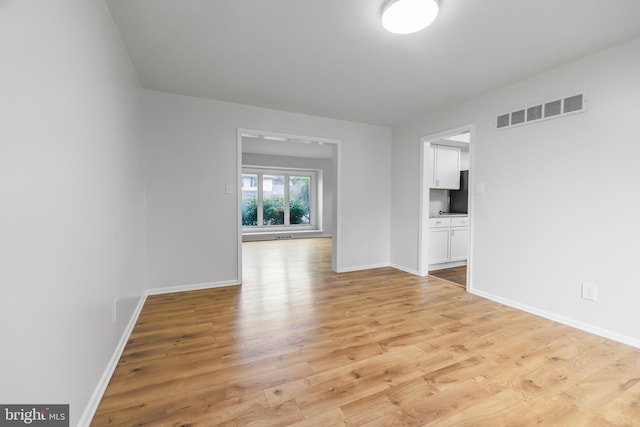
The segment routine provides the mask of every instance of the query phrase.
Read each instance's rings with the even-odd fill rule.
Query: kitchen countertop
[[[468,215],[469,214],[459,213],[446,213],[442,214],[430,214],[430,218],[449,217],[467,217]]]

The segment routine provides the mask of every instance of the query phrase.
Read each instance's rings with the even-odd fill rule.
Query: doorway
[[[470,190],[473,180],[473,161],[475,126],[469,125],[424,137],[420,139],[421,161],[418,266],[419,275],[424,276],[435,270],[455,269],[457,278],[463,273],[465,279],[457,282],[464,282],[467,290],[471,289],[471,275],[473,260],[472,254],[473,198]]]
[[[238,245],[238,276],[241,283],[243,275],[243,242],[289,240],[297,240],[309,238],[331,238],[331,266],[334,271],[338,271],[338,244],[339,240],[338,213],[340,140],[251,129],[237,129],[237,153],[238,189],[237,193]]]

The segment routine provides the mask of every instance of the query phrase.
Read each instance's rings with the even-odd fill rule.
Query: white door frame
[[[463,133],[468,131],[470,135],[469,149],[470,153],[469,192],[469,246],[467,264],[467,291],[472,290],[471,277],[471,273],[473,261],[473,227],[474,223],[473,208],[474,203],[473,190],[475,162],[475,125],[471,124],[422,137],[420,140],[420,161],[419,204],[418,245],[418,274],[425,277],[428,273],[428,239],[429,217],[429,195],[432,172],[432,168],[431,163],[428,158],[430,149],[431,141]]]
[[[340,219],[341,212],[340,207],[341,182],[340,177],[340,166],[341,142],[340,140],[270,131],[244,128],[237,128],[237,156],[236,203],[236,216],[238,243],[238,257],[237,272],[238,282],[242,284],[242,223],[241,219],[242,205],[241,183],[242,177],[242,140],[243,136],[252,135],[260,135],[284,140],[297,141],[301,143],[305,141],[312,141],[321,142],[327,144],[333,144],[334,148],[332,161],[335,169],[335,188],[333,206],[333,230],[331,230],[332,238],[332,270],[340,273],[339,240],[341,234]]]

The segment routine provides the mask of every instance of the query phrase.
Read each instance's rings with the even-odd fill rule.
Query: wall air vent
[[[557,100],[545,104],[545,117],[552,117],[561,114],[561,100]]]
[[[564,98],[564,106],[563,113],[567,113],[572,112],[579,111],[583,109],[583,95],[579,94],[568,98]]]
[[[510,126],[510,114],[505,114],[497,117],[497,128],[501,128]]]
[[[545,102],[540,104],[518,109],[511,112],[497,115],[495,125],[497,129],[503,129],[521,125],[545,120],[586,111],[586,95],[583,93]]]
[[[542,118],[542,105],[538,105],[536,106],[527,108],[527,121],[531,121],[536,120]]]
[[[515,125],[520,124],[525,122],[525,110],[520,110],[511,113],[511,125]]]

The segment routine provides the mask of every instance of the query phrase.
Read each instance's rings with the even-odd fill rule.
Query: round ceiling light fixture
[[[383,7],[382,18],[382,23],[385,29],[392,33],[399,34],[407,34],[419,31],[431,24],[436,18],[438,14],[439,8],[437,0],[391,0]]]

